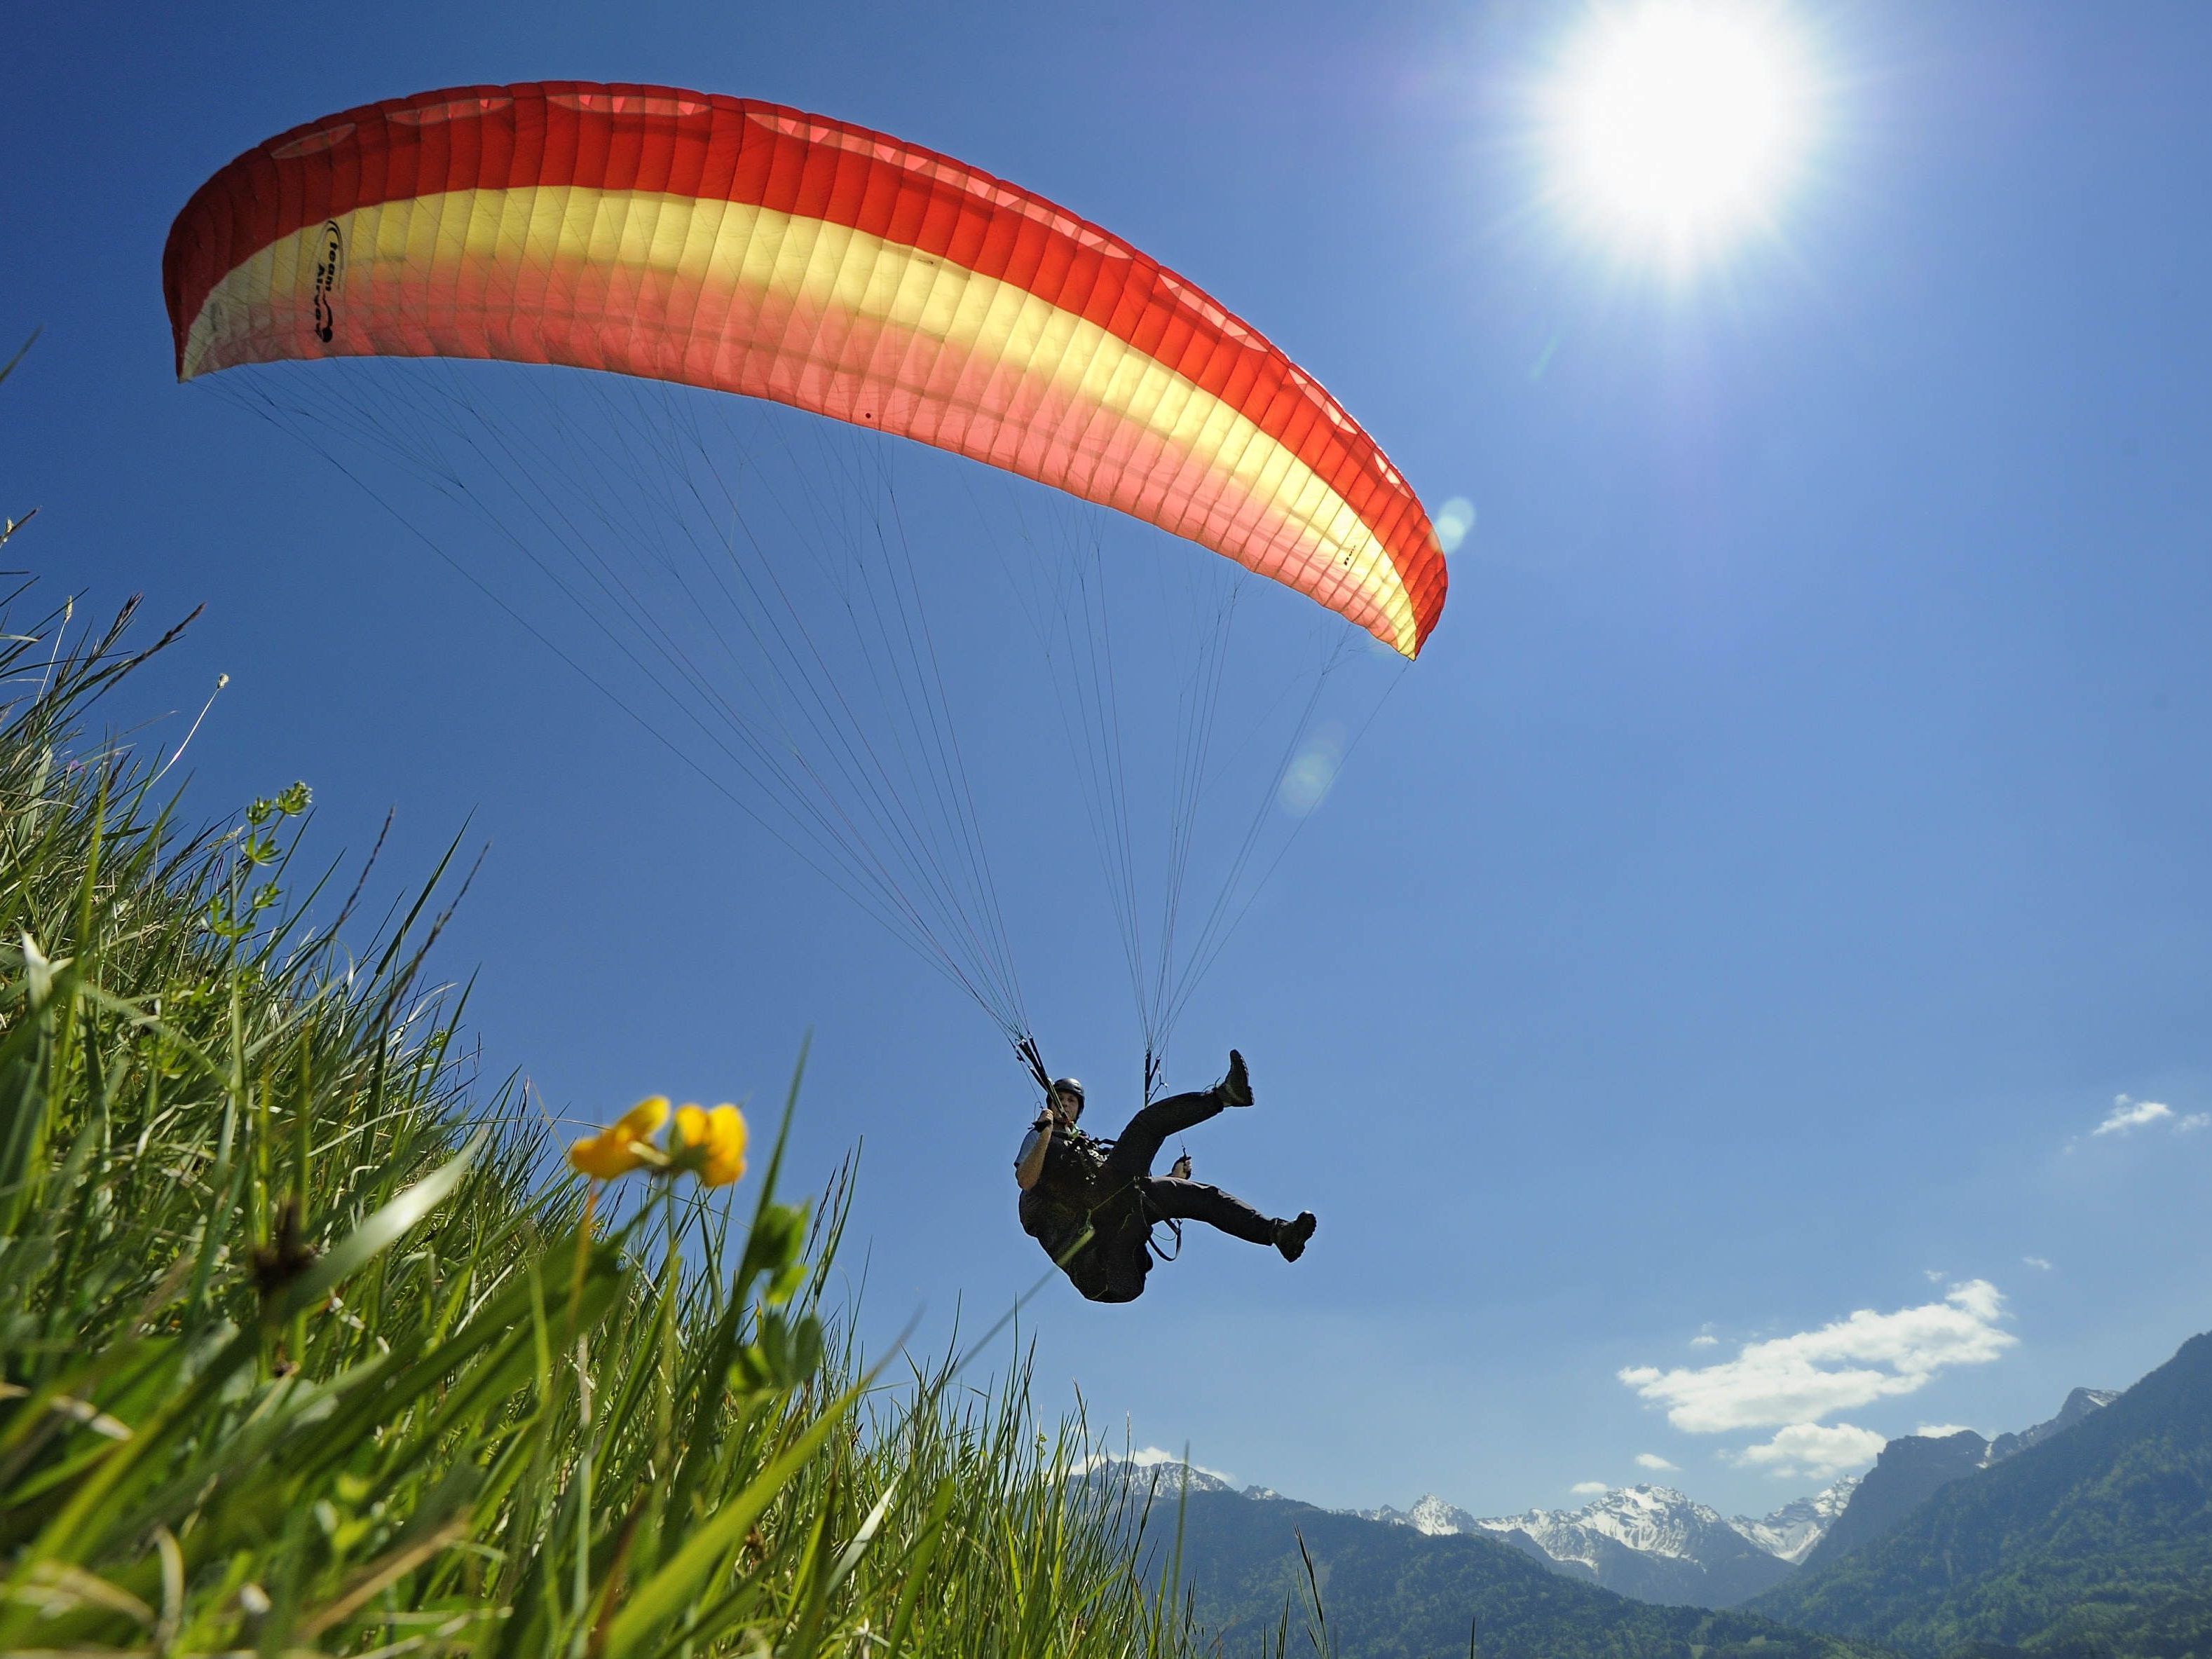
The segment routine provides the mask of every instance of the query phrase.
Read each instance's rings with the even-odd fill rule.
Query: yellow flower
[[[725,1103],[707,1110],[689,1103],[678,1108],[671,1151],[680,1166],[694,1170],[702,1184],[709,1187],[726,1185],[739,1180],[746,1170],[745,1154],[748,1133],[744,1119],[734,1105]]]
[[[568,1161],[574,1169],[595,1180],[609,1181],[645,1167],[649,1160],[640,1149],[668,1118],[670,1103],[665,1096],[644,1098],[616,1123],[596,1135],[574,1141],[568,1152]]]

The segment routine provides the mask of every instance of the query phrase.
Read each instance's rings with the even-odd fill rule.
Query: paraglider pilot
[[[1083,1085],[1070,1077],[1052,1083],[1048,1104],[1024,1138],[1015,1166],[1021,1223],[1087,1299],[1124,1303],[1141,1296],[1151,1264],[1150,1237],[1156,1223],[1194,1220],[1252,1243],[1273,1246],[1286,1261],[1297,1261],[1316,1228],[1316,1217],[1307,1211],[1292,1219],[1270,1218],[1227,1192],[1190,1179],[1188,1158],[1179,1159],[1170,1176],[1152,1176],[1152,1165],[1166,1139],[1232,1108],[1250,1106],[1253,1097],[1243,1059],[1232,1048],[1227,1075],[1211,1089],[1169,1097],[1142,1107],[1113,1142],[1095,1139],[1078,1127],[1085,1101]]]

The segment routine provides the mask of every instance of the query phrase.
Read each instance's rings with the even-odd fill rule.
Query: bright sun
[[[1680,264],[1715,250],[1773,212],[1802,162],[1810,134],[1814,88],[1802,46],[1785,28],[1777,7],[1748,0],[1644,0],[1595,13],[1563,59],[1547,118],[1559,192],[1573,216],[1591,229]]]

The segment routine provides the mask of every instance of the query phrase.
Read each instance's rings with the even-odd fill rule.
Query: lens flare
[[[1456,552],[1474,527],[1477,515],[1473,503],[1465,497],[1453,497],[1444,502],[1436,514],[1432,521],[1441,550],[1448,556]]]
[[[1346,730],[1341,723],[1330,720],[1317,727],[1300,752],[1287,766],[1278,787],[1278,805],[1291,817],[1303,818],[1318,810],[1333,788],[1341,768],[1346,750]]]

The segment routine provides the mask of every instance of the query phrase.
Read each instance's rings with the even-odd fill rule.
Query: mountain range
[[[1431,1535],[1486,1533],[1501,1537],[1553,1569],[1637,1599],[1664,1604],[1730,1607],[1777,1585],[1796,1567],[1831,1560],[1892,1528],[1942,1486],[2043,1443],[2118,1397],[2112,1391],[2075,1389],[2053,1419],[1991,1441],[1970,1430],[1940,1437],[1907,1437],[1889,1442],[1869,1475],[1845,1479],[1760,1518],[1729,1517],[1670,1487],[1646,1485],[1613,1489],[1578,1510],[1534,1509],[1516,1516],[1480,1517],[1428,1495],[1404,1511],[1389,1507],[1355,1512],[1365,1518],[1407,1526]]]
[[[2041,1655],[2199,1656],[2212,1653],[2212,1335],[2197,1335],[2134,1387],[2100,1406],[2093,1397],[2075,1410],[2074,1419],[2011,1449],[2009,1455],[1948,1478],[1875,1534],[1809,1560],[1801,1573],[1755,1600],[1748,1608],[1806,1629],[1880,1643],[1914,1656],[2018,1650]],[[1956,1436],[1929,1443],[1956,1465]],[[1861,1485],[1861,1495],[1876,1490],[1881,1464]]]
[[[1798,1631],[1752,1613],[1640,1602],[1572,1579],[1491,1534],[1436,1534],[1284,1499],[1217,1490],[1186,1493],[1172,1522],[1152,1531],[1151,1569],[1218,1643],[1220,1653],[1237,1658],[1306,1648],[1341,1659],[1429,1659],[1476,1651],[1487,1659],[1879,1659],[1880,1649],[1848,1638]]]
[[[2024,1431],[1987,1440],[1970,1429],[1942,1436],[1911,1436],[1892,1440],[1883,1449],[1874,1468],[1858,1483],[1850,1504],[1800,1559],[1807,1567],[1819,1567],[1893,1529],[1911,1511],[1946,1486],[2041,1443],[2118,1398],[2117,1392],[2076,1388],[2055,1417]]]
[[[1845,1479],[1761,1517],[1727,1517],[1675,1489],[1650,1484],[1613,1489],[1577,1510],[1534,1509],[1515,1516],[1480,1517],[1431,1493],[1404,1510],[1389,1506],[1344,1512],[1430,1536],[1488,1536],[1510,1545],[1554,1571],[1638,1600],[1662,1604],[1727,1608],[1781,1583],[1800,1563],[1832,1558],[1861,1541],[1879,1535],[1944,1484],[2043,1441],[2117,1396],[2108,1391],[2076,1389],[2054,1419],[1990,1441],[1968,1430],[1941,1439],[1910,1436],[1890,1443],[1869,1477]],[[1273,1489],[1238,1486],[1211,1472],[1175,1465],[1162,1490],[1172,1491],[1187,1478],[1190,1492],[1275,1498]]]
[[[1488,1534],[1510,1543],[1554,1570],[1640,1600],[1664,1604],[1729,1607],[1779,1583],[1844,1509],[1856,1482],[1846,1480],[1760,1519],[1728,1518],[1673,1488],[1647,1485],[1613,1489],[1577,1511],[1536,1509],[1512,1516],[1479,1518],[1431,1495],[1404,1511],[1389,1508],[1358,1512],[1364,1518],[1412,1527],[1429,1535]]]
[[[1194,1478],[1177,1514],[1176,1582],[1197,1617],[1223,1635],[1227,1655],[1270,1646],[1304,1620],[1324,1652],[1352,1659],[1466,1653],[1471,1635],[1486,1656],[1763,1654],[1768,1659],[1887,1651],[1916,1659],[2203,1659],[2212,1655],[2212,1335],[2197,1337],[2124,1395],[2077,1389],[2049,1422],[1990,1441],[1969,1431],[1893,1440],[1865,1478],[1757,1520],[1730,1521],[1665,1487],[1618,1490],[1582,1510],[1481,1519],[1431,1498],[1405,1511],[1329,1512],[1211,1477]],[[1607,1593],[1600,1577],[1673,1595],[1686,1581],[1722,1591],[1749,1550],[1781,1581],[1725,1612]],[[1152,1471],[1170,1492],[1181,1472]]]

